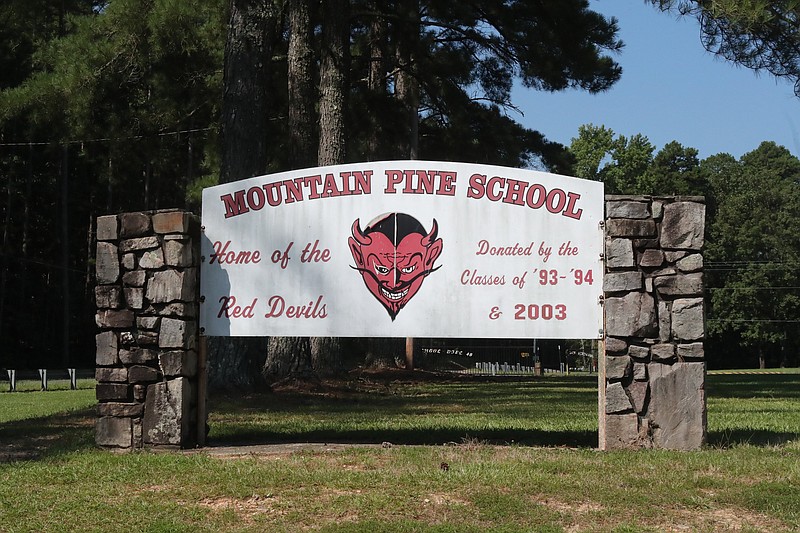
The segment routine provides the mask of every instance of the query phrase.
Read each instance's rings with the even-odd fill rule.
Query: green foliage
[[[590,124],[579,127],[578,137],[572,139],[570,151],[576,159],[575,176],[604,182],[606,194],[630,194],[645,193],[646,186],[643,181],[645,173],[653,161],[654,147],[645,136],[637,134],[630,138],[620,135],[615,137],[615,133],[604,126],[595,126]]]
[[[766,141],[758,149],[743,156],[737,164],[722,155],[704,164],[715,201],[716,212],[708,230],[707,259],[719,268],[712,276],[710,333],[717,335],[731,334],[738,337],[745,346],[796,350],[798,329],[797,318],[800,314],[800,297],[796,288],[800,285],[800,275],[797,267],[800,259],[800,161],[784,148]]]

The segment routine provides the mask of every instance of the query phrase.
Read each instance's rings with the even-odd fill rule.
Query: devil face
[[[377,218],[368,225],[365,231],[361,231],[358,218],[354,223],[352,229],[353,236],[348,241],[357,269],[361,274],[367,288],[384,307],[393,321],[399,312],[413,297],[419,290],[426,276],[435,270],[432,266],[442,252],[442,240],[436,238],[437,225],[434,219],[431,232],[427,233],[417,220],[403,213],[392,213]]]

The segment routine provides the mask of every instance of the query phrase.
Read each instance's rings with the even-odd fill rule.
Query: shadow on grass
[[[709,432],[707,440],[710,447],[723,449],[738,445],[749,445],[765,447],[782,445],[797,439],[798,433],[779,432],[766,430],[735,429],[731,430],[713,431]]]
[[[436,383],[380,382],[350,382],[307,389],[279,389],[273,393],[212,397],[209,442],[213,445],[266,444],[309,442],[338,443],[382,443],[427,445],[476,440],[496,444],[597,447],[596,413],[597,405],[597,377],[574,377],[531,380],[491,380],[461,379]]]
[[[0,424],[0,463],[28,460],[51,458],[76,451],[94,448],[94,425],[97,409],[93,406],[82,409],[43,417],[12,421]]]
[[[791,415],[800,404],[800,374],[708,374],[706,386],[708,398],[722,400],[725,404],[725,422],[731,426],[720,430],[710,431],[708,435],[708,444],[712,447],[726,448],[735,445],[747,444],[757,446],[770,446],[781,445],[798,439],[798,432],[772,430],[763,428],[741,427],[754,423],[753,417],[758,417],[757,424],[781,419]]]
[[[794,401],[800,400],[800,374],[736,374],[728,375],[708,374],[706,388],[709,396],[720,398],[736,398],[740,399],[757,398],[781,398]]]

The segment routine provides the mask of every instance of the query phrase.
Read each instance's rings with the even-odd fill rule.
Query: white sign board
[[[206,336],[342,336],[519,338],[599,338],[602,328],[603,183],[520,169],[463,163],[416,161],[389,161],[322,167],[258,177],[204,189],[202,214],[201,325]]]

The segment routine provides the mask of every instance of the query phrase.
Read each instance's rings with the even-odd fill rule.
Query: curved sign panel
[[[603,183],[533,171],[485,165],[422,161],[388,161],[320,167],[258,177],[204,189],[202,210],[201,327],[207,336],[336,336],[542,338],[598,338],[602,330]]]

